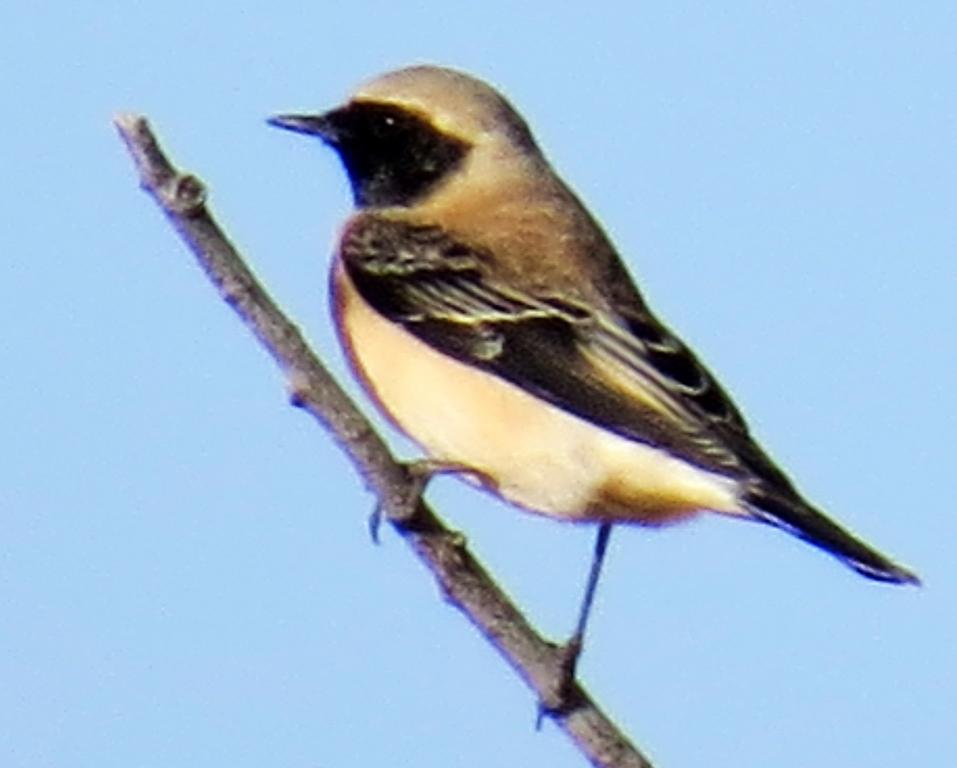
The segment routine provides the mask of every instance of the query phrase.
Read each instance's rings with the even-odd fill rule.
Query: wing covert
[[[501,377],[555,405],[625,437],[666,449],[697,465],[735,477],[765,481],[788,491],[791,485],[751,439],[741,414],[693,354],[637,301],[627,310],[614,314],[561,297],[530,294],[494,281],[492,256],[454,240],[439,228],[416,226],[379,217],[355,221],[344,235],[341,254],[347,271],[363,298],[377,311],[443,353]]]

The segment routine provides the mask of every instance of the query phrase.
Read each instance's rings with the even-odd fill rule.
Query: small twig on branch
[[[205,185],[194,176],[178,172],[163,153],[146,120],[135,114],[115,117],[116,126],[135,163],[142,187],[151,195],[194,254],[207,276],[285,373],[293,404],[306,410],[331,433],[380,502],[387,519],[434,576],[443,594],[475,625],[543,702],[547,711],[593,765],[608,768],[652,768],[650,763],[602,712],[577,682],[558,699],[562,683],[561,650],[537,633],[464,545],[462,536],[449,529],[422,500],[414,498],[416,483],[309,347],[296,327],[284,316],[239,255],[207,210]],[[549,709],[559,699],[561,707]]]

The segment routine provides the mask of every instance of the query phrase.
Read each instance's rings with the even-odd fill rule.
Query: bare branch
[[[501,654],[545,705],[547,713],[568,734],[592,765],[610,768],[652,768],[650,763],[609,720],[577,682],[559,696],[563,657],[559,649],[536,632],[465,546],[463,537],[448,528],[421,499],[416,498],[416,483],[305,342],[300,332],[283,314],[251,272],[207,210],[205,186],[197,177],[179,172],[164,155],[143,116],[125,114],[115,117],[115,124],[136,165],[142,187],[154,198],[226,302],[232,307],[285,373],[293,404],[306,410],[330,432],[379,500],[388,520],[432,573],[446,598],[458,608]]]

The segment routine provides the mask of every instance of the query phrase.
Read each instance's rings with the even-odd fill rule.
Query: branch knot
[[[163,185],[159,191],[164,207],[173,213],[184,216],[191,217],[195,216],[203,210],[207,199],[207,190],[202,181],[192,174],[178,174],[173,176]]]

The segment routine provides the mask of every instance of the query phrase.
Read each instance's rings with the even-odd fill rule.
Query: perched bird
[[[320,138],[340,155],[351,184],[356,210],[344,225],[330,275],[335,317],[342,342],[359,378],[380,409],[434,460],[469,469],[484,486],[521,508],[565,520],[598,522],[605,540],[613,523],[667,524],[707,511],[771,524],[826,550],[866,577],[887,582],[918,583],[917,576],[860,541],[812,506],[755,441],[738,409],[697,357],[651,313],[601,227],[550,166],[520,114],[491,86],[457,71],[431,66],[418,66],[387,73],[362,85],[344,105],[319,115],[280,115],[269,120],[275,126]]]

